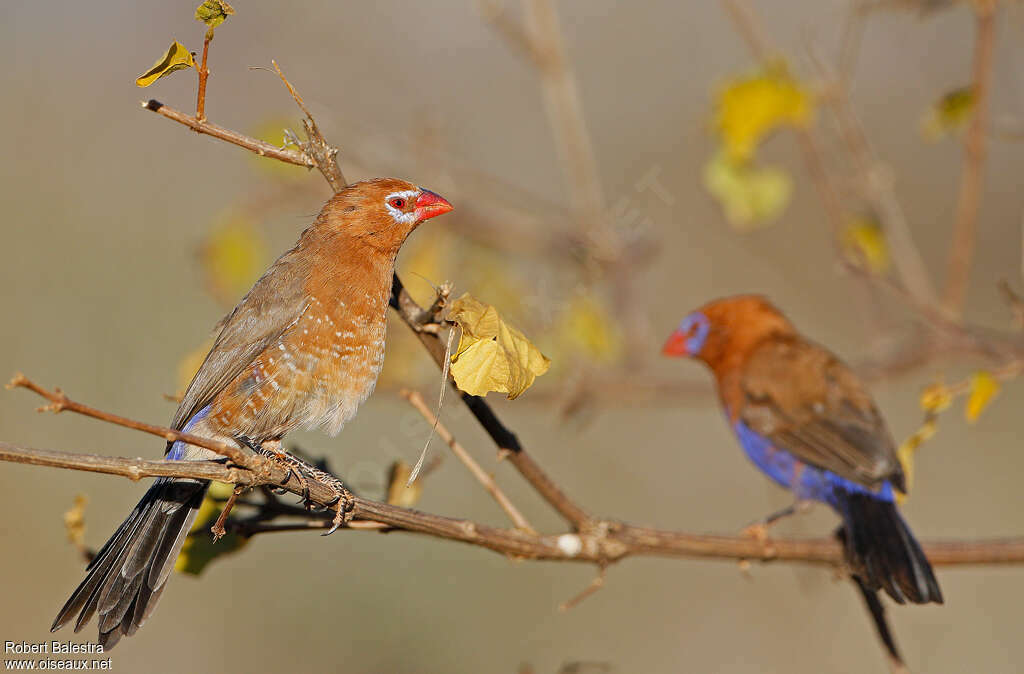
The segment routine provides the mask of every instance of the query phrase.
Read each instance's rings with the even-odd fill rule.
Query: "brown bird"
[[[707,364],[716,377],[719,395],[729,422],[749,458],[774,481],[793,491],[799,500],[817,500],[830,504],[844,520],[841,534],[851,569],[865,590],[884,589],[896,602],[942,603],[943,598],[929,562],[895,506],[893,488],[905,491],[905,480],[894,441],[869,393],[848,367],[826,349],[803,338],[781,312],[762,297],[746,295],[714,300],[684,318],[662,349],[666,355],[695,357]],[[789,509],[767,519],[765,523],[794,510]]]
[[[421,222],[452,210],[451,204],[437,194],[400,179],[383,178],[352,184],[332,197],[295,246],[275,262],[220,325],[215,343],[188,387],[171,425],[174,429],[284,458],[279,445],[283,436],[297,427],[322,428],[335,435],[373,391],[384,359],[385,323],[396,255],[406,238]],[[209,483],[193,479],[159,478],[90,563],[85,578],[57,615],[51,630],[58,630],[77,613],[76,632],[98,613],[99,643],[111,649],[123,635],[133,635],[155,608]],[[180,442],[167,443],[166,459],[203,460],[220,458],[214,452]]]

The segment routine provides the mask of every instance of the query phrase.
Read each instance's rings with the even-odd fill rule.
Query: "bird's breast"
[[[257,441],[280,437],[297,427],[322,428],[335,435],[356,413],[359,407],[372,393],[383,363],[385,340],[386,301],[368,296],[349,302],[310,297],[302,313],[278,340],[261,353],[216,399],[213,411],[217,424],[235,435],[242,435]]]

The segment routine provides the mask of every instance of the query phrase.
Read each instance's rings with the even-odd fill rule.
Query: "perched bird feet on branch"
[[[762,542],[767,541],[769,529],[782,519],[801,512],[805,512],[811,505],[810,501],[802,499],[798,499],[791,505],[754,522],[741,529],[740,534],[749,537],[754,538]]]
[[[312,475],[311,470],[316,470],[313,466],[282,449],[280,440],[266,441],[261,446],[246,442],[256,453],[286,468],[288,473],[285,483],[295,478],[302,487],[302,500],[307,510],[311,507],[308,475]]]
[[[310,495],[309,484],[310,480],[323,484],[333,491],[334,497],[324,508],[334,508],[336,512],[331,529],[323,535],[329,535],[351,520],[355,503],[354,496],[344,485],[340,479],[313,464],[282,449],[280,441],[269,441],[254,450],[261,455],[284,466],[289,472],[288,479],[294,477],[299,480],[303,490],[303,503],[308,511],[313,505]]]
[[[741,529],[740,534],[756,540],[763,546],[765,555],[769,556],[775,552],[769,542],[769,532],[771,527],[781,520],[797,513],[806,511],[810,506],[810,501],[799,499],[789,506],[752,523]]]

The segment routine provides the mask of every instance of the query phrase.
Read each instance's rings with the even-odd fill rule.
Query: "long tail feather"
[[[162,478],[152,486],[87,567],[87,576],[67,601],[54,620],[51,631],[59,630],[78,613],[74,628],[76,633],[98,612],[99,642],[109,649],[123,636],[134,634],[150,614],[160,596],[204,496],[208,483],[196,480]]]
[[[897,603],[943,603],[943,597],[930,563],[892,502],[880,499],[868,493],[856,493],[837,489],[835,494],[838,506],[844,520],[844,530],[839,534],[844,543],[848,563],[866,588],[873,590],[884,589]]]

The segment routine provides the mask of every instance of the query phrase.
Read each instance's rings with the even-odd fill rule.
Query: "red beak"
[[[662,354],[666,356],[689,356],[686,345],[687,339],[687,335],[676,329],[669,337],[662,348]]]
[[[439,195],[431,191],[424,189],[421,192],[415,203],[415,213],[417,220],[421,222],[428,219],[444,214],[452,210],[453,206],[445,199]]]

